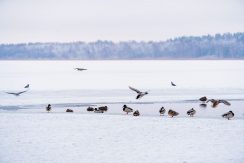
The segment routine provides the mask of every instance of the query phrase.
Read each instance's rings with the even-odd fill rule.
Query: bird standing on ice
[[[175,111],[170,109],[168,112],[168,115],[172,117],[179,115],[179,113]]]
[[[222,115],[223,118],[227,118],[229,120],[231,120],[229,119],[234,117],[234,113],[231,111],[228,112]]]
[[[159,111],[161,117],[162,114],[163,116],[166,111],[164,107],[162,107]]]
[[[133,114],[133,116],[140,116],[140,113],[137,109]]]
[[[187,111],[187,115],[191,116],[191,117],[195,115],[196,114],[196,110],[194,110],[193,108]]]
[[[46,111],[49,113],[51,110],[51,104],[48,104],[47,108],[46,106]]]
[[[133,109],[129,107],[126,106],[128,105],[123,105],[123,111],[127,113],[127,114],[134,111],[133,110]]]
[[[142,92],[134,88],[129,86],[129,88],[137,93],[136,99],[139,99],[148,94],[148,92]]]

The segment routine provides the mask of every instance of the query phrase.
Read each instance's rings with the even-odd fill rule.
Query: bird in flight
[[[171,85],[174,86],[176,86],[176,84],[174,84],[171,80]]]
[[[142,92],[134,88],[129,86],[129,88],[137,93],[136,99],[139,99],[148,94],[148,92]]]
[[[83,71],[88,69],[82,68],[75,68],[75,70],[79,71]]]
[[[30,85],[28,84],[23,88],[29,88]]]
[[[4,93],[11,94],[17,96],[22,95],[20,94],[24,93],[28,91],[22,91],[20,92],[6,92]]]

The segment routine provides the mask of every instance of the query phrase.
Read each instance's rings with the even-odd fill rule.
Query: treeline
[[[224,34],[217,34],[213,36],[209,35],[198,37],[180,37],[164,41],[156,42],[152,41],[148,42],[143,42],[131,41],[115,43],[111,41],[99,41],[87,43],[85,42],[56,43],[46,43],[0,44],[0,59],[4,60],[13,59],[85,59],[89,60],[110,59],[244,59],[244,33],[235,33],[233,34],[228,33]]]

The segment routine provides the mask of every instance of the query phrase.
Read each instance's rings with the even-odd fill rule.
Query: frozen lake
[[[244,61],[0,61],[0,141],[0,162],[6,163],[19,162],[131,162],[232,162],[243,162],[244,143],[243,139],[244,125]],[[206,96],[210,98],[225,99],[231,101],[231,107],[221,104],[216,108],[212,108],[209,103],[206,108],[199,107],[199,97]],[[109,109],[105,114],[87,113],[86,108],[91,105],[96,106],[107,105]],[[162,106],[179,112],[179,116],[172,118],[168,116],[159,116],[159,110]],[[149,94],[139,100],[135,100],[136,94],[128,89],[129,85],[144,91],[149,90]],[[141,113],[140,117],[125,114],[122,110],[124,103]],[[17,97],[4,92],[8,91],[23,91],[26,84],[31,84],[27,92]],[[235,113],[235,117],[229,121],[220,116],[230,110]],[[192,108],[196,109],[195,117],[189,117],[185,112]],[[45,109],[48,103],[52,104],[52,113],[47,113]],[[88,68],[88,70],[80,72],[73,69],[77,67]],[[75,113],[64,113],[67,108],[73,109]],[[170,81],[176,83],[176,87],[171,86]]]
[[[214,98],[221,98],[235,100],[244,99],[244,61],[219,61],[215,60],[211,61],[194,61],[183,60],[179,61],[164,60],[160,61],[0,61],[0,105],[4,106],[15,105],[21,106],[24,105],[31,105],[52,103],[53,104],[78,103],[99,103],[103,102],[108,103],[137,102],[165,102],[191,100],[195,100],[204,95]],[[135,100],[136,94],[127,88],[129,85],[141,90],[150,91],[148,95],[139,100]],[[27,83],[31,84],[28,92],[18,97],[4,93],[7,91],[22,91]],[[80,72],[73,69],[77,67],[87,68],[89,70]],[[173,87],[169,84],[172,80],[177,86]]]

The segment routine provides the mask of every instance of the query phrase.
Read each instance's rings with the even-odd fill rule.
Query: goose
[[[164,107],[161,107],[160,111],[159,109],[160,117],[162,114],[163,116],[166,111]]]
[[[133,109],[129,107],[126,106],[128,105],[123,105],[123,111],[127,113],[127,114],[134,111],[133,110]]]
[[[223,118],[227,118],[229,120],[234,117],[234,113],[231,111],[228,112],[222,115]]]
[[[193,108],[187,111],[187,115],[191,116],[192,117],[196,114],[196,110],[194,110]]]
[[[134,87],[129,86],[129,88],[137,93],[136,99],[139,99],[148,94],[148,92],[142,92],[137,89],[133,88]]]
[[[168,112],[168,115],[172,117],[180,115],[179,114],[179,113],[175,111],[170,109]]]

